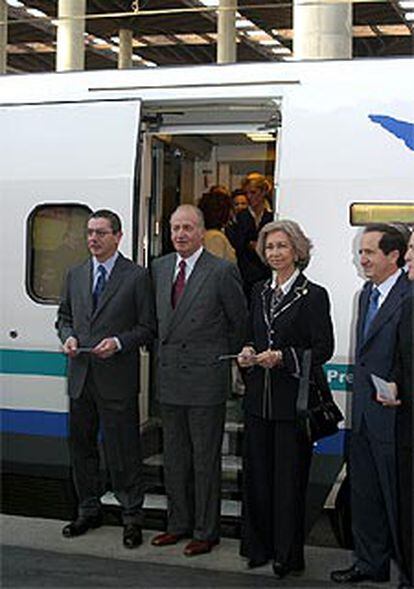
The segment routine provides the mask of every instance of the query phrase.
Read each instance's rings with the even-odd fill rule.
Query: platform
[[[223,538],[220,544],[209,554],[191,558],[185,557],[182,553],[185,542],[169,547],[158,548],[151,546],[150,541],[155,531],[144,530],[144,544],[135,550],[125,549],[122,544],[122,528],[118,526],[104,526],[81,537],[73,539],[62,538],[61,529],[65,522],[56,520],[1,515],[2,569],[2,587],[28,588],[33,587],[175,587],[330,587],[337,586],[329,581],[329,574],[332,569],[346,567],[350,564],[352,556],[350,552],[342,549],[313,546],[306,546],[306,573],[300,577],[288,577],[278,582],[273,576],[270,565],[251,571],[246,568],[246,561],[238,556],[238,541],[230,538]],[[392,582],[380,585],[385,589],[397,586],[397,572],[393,569]],[[358,587],[378,587],[372,583],[363,583]]]

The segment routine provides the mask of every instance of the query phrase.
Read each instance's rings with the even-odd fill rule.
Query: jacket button
[[[188,346],[184,343],[181,345],[182,349],[184,349]]]

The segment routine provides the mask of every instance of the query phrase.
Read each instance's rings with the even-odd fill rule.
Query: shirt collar
[[[197,250],[192,254],[192,255],[187,258],[182,258],[177,252],[176,259],[176,264],[175,266],[176,272],[179,268],[179,264],[183,259],[186,263],[186,275],[188,276],[191,272],[193,269],[196,263],[203,252],[203,248],[202,246]]]
[[[399,278],[403,270],[399,269],[385,280],[385,281],[378,285],[372,285],[377,288],[380,294],[379,302],[382,303],[388,295],[391,290]]]
[[[284,283],[279,285],[282,290],[284,295],[285,295],[289,292],[300,273],[300,270],[297,268],[289,278],[289,279],[284,282]],[[277,275],[275,271],[272,273],[272,277],[271,288],[275,290],[277,283]]]
[[[98,272],[98,267],[100,266],[104,266],[106,271],[106,277],[109,278],[117,259],[119,256],[119,251],[117,250],[113,255],[104,262],[99,262],[94,256],[92,257],[93,265],[93,272],[95,277]]]

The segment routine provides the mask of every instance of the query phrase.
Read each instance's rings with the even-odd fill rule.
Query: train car
[[[274,185],[273,204],[276,217],[297,219],[314,242],[314,250],[308,276],[327,287],[331,297],[336,337],[336,351],[326,370],[334,395],[348,417],[352,393],[353,326],[355,319],[355,294],[363,282],[355,259],[359,226],[371,221],[413,222],[414,168],[414,58],[379,60],[269,63],[3,76],[0,88],[1,300],[2,323],[0,349],[2,455],[4,471],[44,476],[68,476],[67,401],[65,394],[65,363],[54,328],[59,293],[66,268],[85,257],[84,222],[91,210],[110,207],[121,215],[125,228],[121,251],[143,265],[168,250],[168,216],[180,202],[195,202],[211,184],[224,184],[235,190],[246,173],[256,171],[266,175]],[[314,449],[321,460],[317,475],[327,489],[338,474],[348,425],[347,419],[338,435],[321,441]],[[150,426],[154,415],[150,354],[142,349],[141,413],[143,430]]]

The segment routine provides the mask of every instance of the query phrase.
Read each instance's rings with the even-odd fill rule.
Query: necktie
[[[106,281],[106,270],[104,266],[100,264],[98,267],[98,276],[93,293],[93,303],[94,309],[96,309],[100,297],[105,287]]]
[[[378,310],[378,300],[380,295],[380,291],[375,287],[374,287],[371,292],[369,299],[369,303],[365,318],[364,329],[364,338],[366,338],[369,328]]]
[[[276,309],[279,305],[283,299],[284,295],[282,288],[278,285],[273,291],[271,296],[270,303],[270,311],[272,315],[273,315]]]
[[[172,292],[172,304],[173,308],[175,308],[181,296],[185,286],[186,272],[186,264],[185,260],[181,260],[179,264],[179,271],[176,279],[173,285]]]

